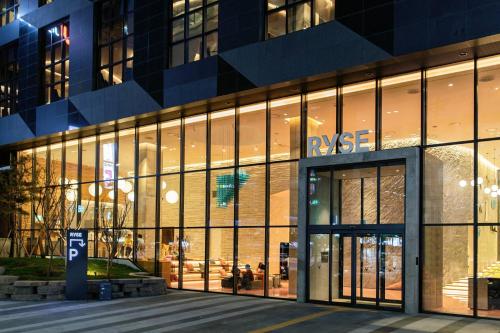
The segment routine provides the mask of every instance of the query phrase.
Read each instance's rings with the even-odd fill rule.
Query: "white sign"
[[[73,261],[74,258],[78,257],[79,252],[78,248],[74,247],[73,248],[73,243],[75,243],[80,246],[81,249],[85,248],[86,244],[83,239],[70,239],[69,242],[70,242],[69,247],[70,247],[69,251],[69,255],[68,257],[69,261]],[[83,237],[82,233],[75,232],[71,232],[73,233],[70,233],[70,237]]]
[[[322,156],[328,156],[333,154],[337,141],[339,144],[339,152],[343,154],[355,152],[368,152],[369,148],[366,146],[362,146],[362,144],[368,143],[368,138],[363,137],[370,132],[367,130],[358,130],[354,135],[350,132],[338,133],[331,138],[326,135],[322,135],[321,137],[315,136],[308,137],[307,142],[307,157]],[[321,150],[323,145],[326,150],[326,154],[323,154]]]

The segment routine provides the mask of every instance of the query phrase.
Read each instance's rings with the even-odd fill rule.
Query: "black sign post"
[[[87,230],[74,230],[70,229],[67,234],[67,258],[66,281],[66,299],[71,300],[83,300],[87,299],[87,277],[88,255],[88,234]]]

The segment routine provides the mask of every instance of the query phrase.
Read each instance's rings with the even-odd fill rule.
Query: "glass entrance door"
[[[403,251],[404,246],[405,186],[405,177],[404,166],[396,165],[372,166],[361,168],[313,170],[309,175],[309,299],[312,301],[402,309],[403,299],[404,272]]]
[[[382,307],[401,308],[403,297],[403,238],[401,234],[368,233],[350,232],[346,233],[318,234],[310,234],[310,259],[309,272],[310,300],[336,303],[366,305]]]

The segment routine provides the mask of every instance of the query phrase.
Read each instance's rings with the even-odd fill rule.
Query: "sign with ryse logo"
[[[71,300],[83,300],[87,298],[87,277],[88,255],[88,234],[87,230],[76,230],[70,229],[67,233],[67,251],[66,256],[67,260],[66,267],[66,299]]]

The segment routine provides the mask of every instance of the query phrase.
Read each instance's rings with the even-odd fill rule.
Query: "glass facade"
[[[170,287],[287,298],[296,298],[297,274],[298,158],[305,157],[306,137],[367,129],[368,149],[381,150],[402,147],[420,147],[422,154],[422,273],[421,304],[424,311],[500,318],[499,302],[500,258],[499,216],[500,140],[496,126],[497,84],[496,72],[500,66],[500,56],[496,56],[318,91],[210,112],[36,148],[19,153],[31,155],[34,168],[49,169],[36,180],[38,186],[56,186],[66,194],[65,207],[71,199],[77,202],[77,215],[61,223],[79,223],[90,231],[94,256],[106,256],[106,234],[113,230],[123,235],[123,244],[116,256],[134,259],[165,279]],[[393,215],[404,210],[402,169],[390,165],[332,174],[318,172],[313,200],[327,200],[335,183],[338,191],[361,194],[337,204],[338,216],[312,208],[314,228],[345,224],[363,224],[386,227],[404,225],[403,214]],[[323,290],[315,290],[310,299],[343,301],[341,295],[327,292],[332,286],[349,285],[349,278],[360,272],[338,275],[342,250],[349,248],[359,262],[367,260],[374,247],[383,248],[397,260],[402,260],[402,235],[382,232],[343,239],[342,233],[316,234],[310,239],[311,261],[321,265],[310,276],[311,281],[330,279]],[[393,271],[393,279],[365,285],[367,293],[376,290],[390,290],[382,301],[401,300],[401,287],[394,287],[403,272]],[[23,218],[26,243],[36,236],[36,210]],[[350,297],[350,289],[344,289],[342,295]],[[372,192],[380,192],[376,204]],[[378,275],[366,275],[366,282]],[[324,155],[327,149],[324,144],[320,149]],[[69,184],[74,194],[64,184]]]
[[[17,112],[18,96],[18,50],[17,43],[13,43],[1,48],[0,51],[0,118],[13,114]]]
[[[69,97],[69,67],[70,61],[69,57],[70,39],[70,34],[69,21],[65,21],[56,23],[44,28],[42,36],[43,40],[42,66],[43,76],[43,90],[42,99],[43,103],[49,103]]]
[[[218,21],[219,9],[217,0],[172,0],[170,11],[170,43],[169,47],[170,61],[170,67],[173,67],[200,60],[218,53]]]
[[[333,20],[335,15],[335,0],[267,0],[267,28],[266,39],[278,37],[286,34],[305,29]]]
[[[98,63],[96,84],[98,88],[119,84],[132,78],[134,50],[134,2],[130,0],[106,0],[98,3],[99,26],[98,29]]]
[[[0,3],[0,27],[2,27],[14,21],[17,17],[19,4],[18,0],[1,0]]]

